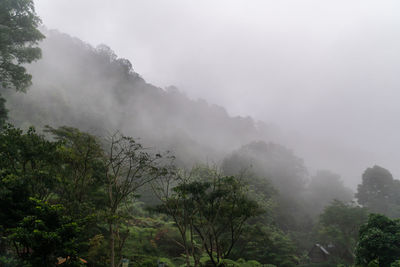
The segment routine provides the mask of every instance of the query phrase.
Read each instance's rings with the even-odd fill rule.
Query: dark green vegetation
[[[45,36],[36,28],[39,26],[40,20],[35,13],[33,2],[28,0],[2,0],[0,3],[0,126],[3,122],[7,115],[7,111],[4,104],[5,100],[1,96],[2,89],[11,88],[20,91],[26,90],[31,84],[31,75],[27,73],[25,68],[20,64],[29,63],[41,57],[41,49],[37,47],[38,41],[42,40]]]
[[[398,266],[399,262],[395,263],[399,259],[400,247],[400,222],[398,219],[392,220],[383,215],[375,214],[371,214],[367,223],[361,227],[359,241],[356,249],[357,259],[357,263],[361,265],[366,265],[370,262],[376,261],[378,265],[383,267],[390,266]]]
[[[399,234],[400,186],[387,169],[377,166],[366,169],[356,194],[344,186],[339,175],[325,169],[310,175],[303,161],[288,148],[268,141],[274,129],[261,122],[255,122],[250,118],[230,117],[224,109],[201,100],[193,101],[173,87],[163,90],[145,82],[133,69],[130,61],[117,57],[111,49],[104,45],[94,48],[78,40],[54,31],[44,31],[47,37],[41,44],[44,59],[26,67],[33,76],[33,85],[27,93],[22,95],[15,92],[27,89],[32,81],[22,64],[37,60],[42,52],[35,46],[44,36],[36,29],[40,20],[35,15],[32,1],[26,0],[0,2],[0,76],[2,93],[7,99],[10,124],[3,125],[0,131],[0,266],[53,266],[64,260],[63,266],[121,266],[122,259],[130,259],[130,266],[156,266],[158,260],[173,266],[335,266],[398,266],[400,243]],[[5,101],[0,98],[0,119],[2,125],[6,117]],[[209,167],[205,161],[221,162],[218,166]],[[123,134],[141,137],[140,141]]]
[[[257,201],[251,198],[246,186],[240,179],[233,176],[224,176],[214,170],[204,167],[194,170],[189,181],[170,165],[170,157],[150,153],[133,139],[119,134],[114,135],[101,146],[99,140],[90,135],[68,127],[47,130],[55,141],[49,141],[32,128],[26,133],[7,125],[0,133],[1,150],[0,155],[1,184],[0,191],[1,197],[0,208],[3,263],[13,261],[25,266],[54,265],[61,258],[67,259],[66,265],[79,266],[82,257],[88,260],[90,265],[99,266],[105,265],[118,266],[124,255],[140,266],[146,262],[155,263],[152,257],[170,257],[178,262],[181,254],[186,252],[186,264],[190,265],[190,255],[199,266],[200,262],[210,261],[215,267],[227,260],[235,244],[241,236],[248,220],[263,212]],[[156,209],[160,212],[150,214],[134,204],[135,195],[142,186],[152,183],[156,192],[165,193]],[[165,218],[162,213],[171,216]]]

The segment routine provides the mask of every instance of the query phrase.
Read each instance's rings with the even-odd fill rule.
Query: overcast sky
[[[175,85],[191,97],[199,97],[224,106],[231,115],[252,116],[257,119],[278,124],[284,131],[297,131],[299,138],[299,155],[305,147],[314,144],[314,152],[329,155],[318,167],[324,167],[325,162],[342,159],[342,163],[333,164],[340,173],[345,164],[357,166],[345,175],[354,175],[351,185],[359,181],[362,171],[369,165],[378,164],[389,169],[400,180],[400,1],[302,0],[242,0],[140,0],[35,0],[36,9],[44,24],[50,29],[55,28],[81,39],[95,46],[102,43],[109,45],[119,56],[131,60],[135,70],[149,82],[161,87]]]

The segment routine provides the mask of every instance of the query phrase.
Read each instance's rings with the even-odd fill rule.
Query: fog
[[[294,150],[296,154],[303,158],[310,169],[331,169],[341,174],[346,184],[353,187],[360,182],[362,172],[368,167],[377,164],[389,169],[396,178],[400,178],[400,168],[396,161],[400,157],[399,90],[400,82],[397,78],[400,68],[400,17],[398,13],[400,6],[399,1],[231,1],[184,1],[122,0],[116,1],[94,0],[35,0],[36,10],[47,28],[56,29],[81,39],[95,46],[102,43],[107,44],[120,56],[130,60],[134,68],[146,81],[162,88],[174,85],[193,99],[201,98],[225,107],[230,115],[251,116],[256,119],[277,125],[281,130],[280,136],[274,138]]]

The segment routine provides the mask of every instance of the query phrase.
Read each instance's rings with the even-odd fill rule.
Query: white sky
[[[352,158],[348,155],[341,155],[339,151],[354,151],[354,157],[365,157],[350,174],[358,175],[354,180],[359,180],[363,170],[370,165],[379,164],[387,168],[400,179],[400,115],[400,1],[338,0],[196,0],[35,0],[36,9],[47,28],[55,28],[81,39],[95,46],[101,43],[109,45],[118,55],[131,61],[135,70],[149,82],[161,87],[175,85],[190,96],[195,98],[200,97],[223,106],[233,115],[248,115],[277,124],[287,131],[295,131],[308,140],[303,142],[303,147],[314,142],[330,148],[320,148],[320,154],[337,153],[336,158]]]

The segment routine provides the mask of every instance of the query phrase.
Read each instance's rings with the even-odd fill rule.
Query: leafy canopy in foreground
[[[80,229],[77,223],[73,221],[70,217],[64,215],[64,208],[60,205],[51,205],[45,202],[31,198],[29,210],[25,212],[28,214],[18,223],[17,227],[12,229],[13,234],[10,237],[16,249],[18,256],[31,264],[30,266],[52,266],[56,264],[59,257],[68,259],[68,266],[79,266],[78,249],[78,245],[77,239]]]
[[[190,246],[193,246],[193,236],[197,237],[203,250],[207,253],[213,266],[218,266],[222,264],[223,260],[228,259],[231,252],[234,246],[243,232],[247,221],[251,218],[261,213],[261,209],[257,202],[249,197],[247,193],[247,188],[240,179],[233,176],[224,176],[214,169],[201,167],[193,170],[191,175],[195,178],[188,181],[187,179],[181,180],[177,186],[173,188],[173,193],[165,199],[159,209],[172,217],[178,226],[180,226],[183,242],[186,243],[186,235],[190,236],[191,242]],[[191,255],[197,260],[195,254]],[[186,254],[188,252],[185,246]]]
[[[393,220],[383,215],[377,214],[370,214],[367,224],[362,226],[359,233],[360,237],[356,249],[356,260],[359,265],[366,266],[376,259],[380,267],[387,267],[399,259],[400,251],[400,222],[397,218]]]

